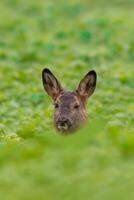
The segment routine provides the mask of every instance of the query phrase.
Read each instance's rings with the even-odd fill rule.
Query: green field
[[[52,1],[34,0],[1,0],[0,3],[0,200],[111,200],[134,200],[134,1],[130,0],[127,1],[119,0],[111,2],[104,0],[99,1],[77,0],[71,0],[67,1],[59,0]],[[85,128],[81,129],[78,133],[67,136],[58,135],[54,130],[52,117],[53,111],[53,106],[51,100],[44,91],[41,79],[41,72],[44,67],[50,68],[63,84],[64,87],[69,90],[76,88],[79,81],[88,71],[93,69],[97,71],[98,77],[97,87],[94,94],[88,102],[87,108],[90,118],[89,122]]]

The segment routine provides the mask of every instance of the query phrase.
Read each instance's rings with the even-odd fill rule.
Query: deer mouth
[[[58,129],[60,130],[64,130],[64,131],[68,130],[68,125],[66,124],[64,125],[58,124]]]
[[[72,126],[71,122],[69,121],[58,121],[57,123],[57,127],[58,131],[63,132],[69,132]]]

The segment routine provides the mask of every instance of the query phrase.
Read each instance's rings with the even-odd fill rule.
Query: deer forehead
[[[64,92],[62,93],[56,98],[55,103],[60,103],[66,105],[74,104],[75,103],[79,104],[80,103],[80,99],[79,98],[75,92]]]

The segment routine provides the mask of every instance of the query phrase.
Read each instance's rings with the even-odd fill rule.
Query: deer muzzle
[[[72,125],[71,121],[66,117],[61,117],[57,120],[57,124],[56,122],[58,130],[61,131],[67,131],[69,128],[70,130],[70,128]]]

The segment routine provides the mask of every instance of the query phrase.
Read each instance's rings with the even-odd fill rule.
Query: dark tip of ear
[[[44,68],[42,72],[43,74],[46,73],[52,74],[52,73],[48,68]]]
[[[97,74],[95,70],[90,70],[92,71],[89,71],[87,75],[92,75],[96,78],[95,79],[97,78]]]

